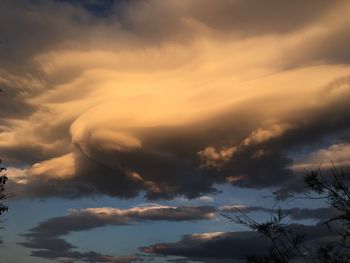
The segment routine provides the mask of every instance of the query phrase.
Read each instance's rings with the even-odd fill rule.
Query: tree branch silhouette
[[[295,233],[289,226],[289,222],[285,222],[289,214],[285,214],[280,207],[276,212],[275,208],[271,209],[271,216],[269,220],[261,223],[248,216],[241,208],[235,208],[238,215],[231,216],[227,211],[220,214],[233,222],[244,226],[251,230],[260,234],[269,244],[269,251],[267,251],[266,256],[247,255],[247,262],[264,263],[271,263],[304,262],[309,263],[313,262],[332,263],[350,263],[350,173],[336,168],[333,162],[328,176],[323,175],[321,169],[309,171],[304,177],[304,184],[307,191],[306,198],[311,200],[324,199],[329,206],[335,208],[337,214],[323,222],[334,236],[332,240],[324,243],[315,248],[308,246],[304,234]],[[316,194],[316,197],[310,194]]]

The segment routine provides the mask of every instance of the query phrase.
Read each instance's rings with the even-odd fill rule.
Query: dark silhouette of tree
[[[0,215],[7,211],[8,211],[8,207],[3,203],[3,200],[7,199],[10,196],[5,193],[5,185],[8,179],[6,175],[3,173],[6,171],[6,167],[2,166],[2,161],[0,158]]]
[[[8,211],[8,206],[3,203],[6,199],[12,196],[13,195],[10,195],[6,194],[6,191],[5,186],[8,179],[8,178],[6,175],[7,168],[2,164],[2,159],[0,159],[0,216],[4,213]],[[1,237],[0,239],[0,243],[2,243]],[[0,89],[0,92],[2,92],[2,89]],[[0,220],[1,223],[3,221],[1,220]]]
[[[327,226],[337,237],[335,241],[327,243],[319,249],[319,258],[325,260],[322,262],[350,262],[350,185],[350,173],[341,169],[337,169],[332,162],[331,175],[327,177],[322,174],[321,170],[308,172],[304,179],[306,187],[312,192],[317,194],[319,198],[324,199],[331,207],[335,208],[338,213],[324,222]]]
[[[242,210],[237,208],[238,215],[232,216],[226,212],[221,214],[225,217],[234,222],[245,226],[254,231],[258,232],[269,244],[270,248],[266,256],[247,256],[247,262],[268,263],[307,262],[308,263],[314,262],[331,263],[346,263],[350,262],[350,173],[335,167],[332,162],[332,167],[328,176],[323,175],[321,169],[307,172],[304,178],[304,182],[307,192],[304,198],[313,199],[323,199],[338,212],[336,216],[333,216],[324,222],[335,238],[316,248],[308,246],[304,234],[295,233],[287,220],[288,215],[283,213],[281,209],[276,210],[272,209],[271,217],[268,221],[260,223],[250,217]]]
[[[4,200],[10,197],[10,196],[5,193],[5,185],[8,179],[5,173],[7,169],[2,164],[2,159],[0,159],[0,214],[1,216],[4,212],[8,211],[8,207],[3,203],[3,199]],[[0,92],[2,92],[2,89],[0,89]]]
[[[277,211],[272,210],[270,219],[268,221],[260,223],[250,217],[244,212],[241,209],[237,208],[239,215],[233,216],[229,215],[227,212],[221,214],[225,217],[234,222],[245,226],[250,230],[258,232],[269,244],[269,249],[267,255],[265,256],[247,255],[247,262],[256,262],[263,263],[268,262],[285,263],[292,259],[297,258],[302,260],[305,262],[309,262],[306,255],[309,253],[309,249],[305,246],[305,236],[293,232],[289,227],[287,215],[283,213],[282,209],[278,209]]]

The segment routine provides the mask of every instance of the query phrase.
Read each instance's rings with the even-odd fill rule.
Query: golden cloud
[[[288,149],[304,143],[314,128],[319,127],[317,139],[336,131],[350,126],[345,98],[349,98],[349,61],[339,61],[339,52],[347,54],[348,48],[341,45],[344,31],[350,22],[346,3],[336,4],[331,2],[303,8],[303,15],[297,3],[289,3],[285,7],[276,2],[271,8],[288,15],[295,24],[275,23],[282,20],[279,14],[263,7],[256,1],[254,5],[240,1],[223,1],[213,6],[223,14],[212,13],[208,1],[187,1],[155,1],[125,5],[121,15],[98,18],[81,9],[65,4],[66,12],[55,13],[45,4],[32,11],[57,18],[48,27],[46,36],[34,49],[34,40],[15,58],[28,61],[25,73],[11,69],[10,65],[0,72],[0,83],[15,90],[12,95],[6,89],[2,96],[7,96],[8,102],[19,106],[11,116],[4,117],[0,124],[0,149],[12,165],[29,165],[27,180],[29,188],[32,179],[38,185],[38,177],[66,184],[72,181],[83,186],[85,194],[95,193],[131,197],[144,189],[149,198],[171,198],[180,193],[192,198],[213,190],[213,184],[227,182],[250,187],[275,186],[291,178],[291,161],[287,156]],[[24,24],[37,25],[24,9],[20,16]],[[246,22],[239,27],[235,25],[240,22],[229,12],[234,12]],[[55,39],[50,33],[50,28],[61,28]],[[220,174],[212,174],[208,167],[220,167]],[[252,161],[260,168],[258,174],[251,171]],[[245,11],[247,6],[258,13],[253,17]],[[335,120],[326,114],[339,115],[339,120]],[[72,20],[73,14],[82,19]],[[7,3],[6,8],[11,11],[12,6]],[[326,123],[325,116],[333,121]],[[333,18],[338,14],[343,14],[337,19]],[[327,39],[334,35],[340,38]]]

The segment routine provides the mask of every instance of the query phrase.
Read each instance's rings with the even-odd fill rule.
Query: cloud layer
[[[210,260],[219,262],[224,259],[237,260],[244,260],[248,255],[262,256],[266,255],[268,248],[268,242],[260,236],[258,233],[249,231],[244,231],[240,232],[218,232],[184,235],[180,241],[172,243],[161,243],[146,247],[141,248],[144,252],[153,254],[166,255],[181,256],[191,260],[198,260],[201,262],[210,262]],[[325,225],[308,226],[304,225],[293,224],[287,227],[295,233],[304,234],[308,243],[319,241],[324,238],[328,238],[332,236],[332,234]]]
[[[89,208],[77,210],[73,209],[65,216],[52,218],[40,223],[24,235],[26,241],[19,244],[33,250],[31,256],[53,259],[64,258],[88,261],[105,262],[132,262],[139,258],[136,256],[115,257],[108,255],[104,255],[92,251],[88,252],[80,252],[73,249],[77,248],[61,238],[73,232],[84,231],[106,226],[113,226],[156,221],[186,221],[210,219],[214,217],[215,211],[213,207],[206,206],[198,207],[175,207],[167,206],[154,205],[150,206],[143,206],[126,209],[119,209],[107,207],[95,208]]]
[[[341,1],[324,1],[312,5],[299,0],[286,3],[271,0],[263,4],[259,1],[242,1],[224,0],[214,4],[210,1],[191,0],[186,2],[153,0],[137,1],[108,1],[100,6],[71,1],[5,1],[1,2],[0,23],[11,27],[3,27],[0,49],[0,85],[2,90],[0,103],[3,107],[0,116],[0,152],[11,168],[9,173],[11,188],[19,196],[45,197],[54,196],[73,198],[89,195],[107,195],[126,198],[134,197],[141,193],[149,199],[169,199],[181,194],[192,199],[205,193],[216,192],[214,184],[229,183],[238,186],[258,189],[273,188],[279,198],[286,198],[290,193],[303,190],[298,167],[306,167],[330,157],[321,151],[347,146],[349,142],[348,132],[350,127],[349,50],[347,38],[350,24],[348,3]],[[348,164],[348,160],[344,157],[339,164]]]
[[[201,220],[214,220],[220,213],[237,212],[237,208],[246,213],[259,211],[266,213],[273,213],[271,209],[255,206],[251,207],[232,205],[223,206],[216,208],[212,206],[203,206],[193,207],[187,206],[179,207],[155,205],[134,207],[127,209],[120,209],[107,207],[79,209],[71,209],[67,215],[48,219],[40,223],[24,235],[25,239],[20,245],[32,249],[31,256],[54,259],[63,258],[82,260],[94,260],[98,262],[122,262],[131,262],[140,258],[139,256],[117,257],[101,254],[93,251],[87,252],[78,252],[76,247],[66,241],[63,237],[75,232],[86,231],[107,226],[117,226],[129,224],[163,221],[173,222]],[[143,248],[143,252],[159,254],[191,257],[218,258],[243,258],[247,255],[254,253],[263,254],[266,250],[266,244],[265,240],[258,238],[255,232],[246,232],[224,233],[214,233],[186,235],[179,243],[169,244],[159,244]],[[312,219],[321,222],[335,214],[334,209],[328,208],[302,209],[296,207],[291,209],[283,209],[284,213],[295,220]],[[300,232],[305,230],[312,240],[321,234],[311,227],[297,225],[296,229],[301,228]],[[324,229],[320,226],[321,231],[322,235],[326,235]],[[253,248],[251,244],[256,244]]]
[[[309,219],[315,220],[321,223],[326,221],[331,217],[336,215],[339,212],[334,208],[330,207],[312,208],[300,208],[295,207],[291,208],[287,208],[281,209],[284,215],[285,215],[296,221],[300,220]],[[245,213],[258,212],[264,212],[272,214],[279,212],[277,209],[274,209],[257,206],[250,206],[230,205],[226,205],[221,207],[217,210],[222,213],[233,213],[240,214],[241,212]]]

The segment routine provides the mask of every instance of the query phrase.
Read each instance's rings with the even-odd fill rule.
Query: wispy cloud
[[[217,208],[213,206],[200,206],[196,207],[184,206],[175,207],[171,206],[164,206],[156,204],[140,206],[125,209],[121,209],[106,207],[79,209],[71,209],[67,215],[59,217],[51,218],[38,224],[27,233],[23,235],[27,241],[20,243],[23,246],[32,249],[31,255],[34,256],[48,258],[72,258],[88,260],[95,259],[96,261],[104,255],[94,252],[88,252],[84,253],[76,251],[76,247],[64,240],[63,237],[75,232],[86,231],[97,228],[108,226],[119,226],[129,224],[163,221],[176,222],[183,221],[206,220],[212,220],[218,217],[220,213],[227,212],[238,212],[237,208],[246,213],[255,212],[273,213],[272,209],[256,206],[230,205],[222,206]],[[250,232],[240,232],[230,233],[214,232],[216,233],[196,234],[185,236],[183,240],[178,243],[170,244],[160,244],[143,248],[145,252],[173,255],[190,255],[192,252],[192,241],[194,241],[198,257],[202,252],[199,248],[203,249],[213,241],[213,248],[227,241],[230,245],[234,244],[237,249],[235,253],[242,256],[250,253],[252,241],[257,242],[258,249],[263,252],[265,248],[265,241],[256,237],[256,233]],[[321,221],[335,213],[334,209],[328,208],[318,208],[312,209],[298,208],[282,209],[282,211],[295,220],[311,219]],[[174,246],[183,248],[182,252],[165,252]],[[221,255],[224,258],[233,253],[230,249]],[[215,250],[209,250],[215,252],[207,252],[203,254],[204,258],[209,253],[213,253],[211,257],[216,254]],[[130,261],[136,259],[136,256],[131,256]],[[109,256],[105,258],[117,259],[115,257]],[[222,250],[226,250],[225,244],[220,251]],[[187,244],[191,247],[186,248]]]
[[[125,257],[115,257],[94,252],[88,252],[84,253],[74,250],[75,247],[63,239],[61,237],[77,231],[85,231],[106,226],[115,226],[136,223],[144,223],[152,221],[186,221],[212,219],[215,215],[215,209],[209,206],[193,207],[178,207],[155,205],[143,206],[126,209],[121,209],[106,207],[81,209],[79,210],[73,209],[65,216],[52,218],[40,223],[39,225],[31,229],[28,233],[24,234],[26,241],[19,244],[34,250],[31,253],[32,256],[47,258],[68,258],[86,260],[94,260],[97,262],[131,262],[139,258],[135,256]]]

